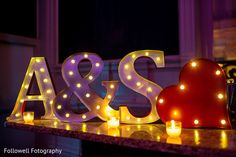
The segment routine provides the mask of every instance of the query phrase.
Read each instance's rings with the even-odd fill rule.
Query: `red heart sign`
[[[180,75],[179,84],[170,86],[164,89],[163,90],[158,97],[157,104],[157,110],[159,115],[161,119],[164,123],[171,120],[181,121],[183,127],[187,128],[196,127],[203,127],[226,128],[231,128],[230,120],[229,120],[227,108],[226,80],[223,70],[214,62],[206,59],[196,59],[189,62],[185,65],[181,71]]]

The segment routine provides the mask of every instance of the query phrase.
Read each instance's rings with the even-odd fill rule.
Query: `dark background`
[[[178,0],[167,1],[163,0],[143,0],[139,1],[129,0],[77,0],[73,1],[59,0],[59,48],[60,54],[59,58],[61,62],[71,54],[77,52],[87,51],[97,53],[104,59],[120,59],[130,52],[136,50],[149,49],[164,50],[166,55],[177,55],[179,52],[178,13]]]
[[[149,49],[164,50],[166,55],[177,55],[179,52],[179,39],[178,16],[178,0],[167,1],[163,0],[140,0],[142,1],[128,0],[59,0],[59,60],[61,64],[66,58],[73,53],[87,51],[97,53],[104,59],[120,59],[130,52],[136,50]],[[26,0],[22,1],[16,0],[6,0],[0,2],[0,32],[33,38],[37,38],[37,0]]]
[[[37,27],[37,15],[36,17],[37,11],[37,0],[3,0],[1,1],[0,2],[0,31],[1,33],[5,33],[22,36],[34,38],[36,38],[37,33],[36,25]]]

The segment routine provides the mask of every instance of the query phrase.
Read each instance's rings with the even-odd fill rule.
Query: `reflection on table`
[[[161,124],[152,124],[130,125],[121,124],[119,127],[115,127],[110,128],[106,122],[97,122],[75,123],[64,123],[59,121],[47,120],[34,120],[34,123],[26,124],[22,121],[14,122],[7,122],[6,125],[8,127],[34,131],[37,132],[41,132],[63,136],[77,138],[84,140],[87,140],[111,144],[115,144],[140,148],[151,150],[164,151],[173,151],[173,149],[179,149],[184,154],[191,155],[195,155],[199,152],[192,152],[188,153],[183,149],[201,149],[205,153],[219,152],[223,153],[227,152],[231,153],[236,154],[236,130],[205,129],[182,129],[182,132],[180,136],[176,138],[169,137],[166,132],[165,125]]]

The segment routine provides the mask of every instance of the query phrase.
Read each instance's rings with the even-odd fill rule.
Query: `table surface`
[[[76,138],[78,139],[104,143],[109,144],[113,144],[122,146],[142,149],[170,153],[175,153],[180,155],[203,156],[215,156],[213,157],[222,156],[236,156],[236,130],[205,129],[183,129],[180,137],[176,138],[172,138],[167,135],[165,129],[165,125],[161,124],[152,124],[130,125],[121,124],[118,128],[109,128],[105,122],[97,122],[75,123],[65,123],[57,121],[49,120],[34,120],[33,123],[26,124],[22,121],[9,121],[5,123],[6,127],[25,130],[41,133],[45,133],[50,134],[67,137]]]

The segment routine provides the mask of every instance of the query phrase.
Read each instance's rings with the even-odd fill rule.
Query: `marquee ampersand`
[[[118,88],[118,81],[103,81],[102,84],[107,89],[106,95],[104,99],[97,95],[96,92],[91,89],[89,85],[91,83],[101,74],[103,67],[103,62],[101,58],[97,55],[93,53],[77,53],[67,58],[64,62],[62,66],[62,76],[68,87],[59,93],[54,100],[53,104],[53,109],[56,117],[62,121],[69,122],[78,122],[87,121],[93,118],[98,116],[101,120],[107,121],[109,116],[118,116],[119,112],[110,107],[109,104],[114,98],[114,96]],[[77,114],[72,111],[70,105],[70,99],[73,94],[87,107],[89,111],[85,113],[81,114]],[[78,70],[78,66],[81,61],[88,59],[92,65],[90,72],[84,77],[81,76]]]
[[[121,106],[120,109],[120,119],[122,123],[132,123],[136,124],[145,123],[149,123],[157,121],[159,118],[156,108],[156,104],[157,98],[162,89],[160,86],[146,79],[141,76],[136,72],[134,67],[134,63],[138,58],[143,57],[147,57],[152,59],[155,63],[157,67],[164,67],[164,55],[163,51],[153,50],[139,50],[141,51],[136,51],[132,52],[127,55],[120,61],[118,71],[119,69],[119,75],[120,79],[123,83],[125,85],[129,88],[143,95],[147,98],[148,98],[151,104],[151,110],[149,114],[145,117],[139,118],[135,117],[131,114],[126,106]]]

